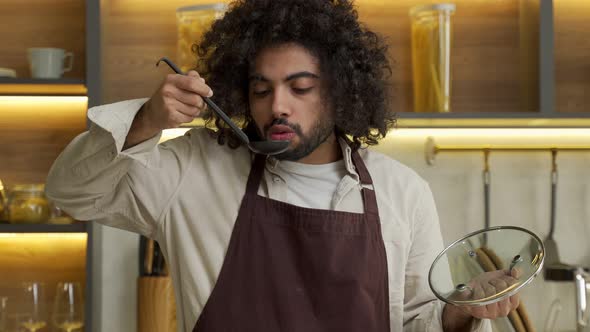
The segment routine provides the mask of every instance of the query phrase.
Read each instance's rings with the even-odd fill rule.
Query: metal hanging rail
[[[546,144],[516,144],[512,145],[506,144],[451,144],[437,145],[433,137],[429,137],[425,145],[425,159],[429,165],[433,165],[437,154],[444,152],[483,152],[488,153],[493,151],[504,152],[538,152],[542,151],[553,152],[561,151],[582,152],[590,152],[590,145],[582,145]]]

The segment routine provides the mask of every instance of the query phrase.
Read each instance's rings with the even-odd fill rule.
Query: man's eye
[[[313,88],[314,87],[311,87],[307,88],[293,88],[293,91],[298,94],[304,94],[312,90]]]
[[[269,90],[254,90],[253,93],[253,95],[258,96],[264,96],[268,94],[269,92]]]

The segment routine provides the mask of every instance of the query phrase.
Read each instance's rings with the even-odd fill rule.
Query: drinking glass
[[[0,297],[0,332],[7,332],[7,297]]]
[[[77,282],[60,282],[57,286],[53,310],[52,319],[53,324],[59,329],[67,332],[71,332],[84,326],[84,306],[82,292],[80,284]]]
[[[21,286],[22,313],[18,315],[18,325],[30,332],[35,332],[40,329],[44,328],[47,324],[46,316],[47,316],[45,287],[43,283],[37,282],[26,282]]]

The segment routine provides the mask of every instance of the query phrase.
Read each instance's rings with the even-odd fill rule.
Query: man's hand
[[[494,319],[507,316],[510,312],[518,307],[519,303],[519,295],[515,294],[498,302],[482,306],[456,306],[447,304],[444,309],[443,314],[443,326],[445,331],[469,331],[473,318],[482,319]],[[503,270],[488,272],[482,274],[468,283],[463,291],[458,291],[454,294],[455,300],[471,301],[493,296],[500,293],[507,291],[518,281],[518,277],[520,273],[516,268],[510,271]]]
[[[143,106],[137,114],[134,120],[127,136],[124,148],[125,149],[140,143],[156,135],[164,129],[175,128],[179,127],[181,124],[190,122],[200,115],[201,111],[207,107],[202,97],[210,97],[214,94],[211,89],[196,71],[190,71],[187,75],[171,74],[167,75],[161,86]]]

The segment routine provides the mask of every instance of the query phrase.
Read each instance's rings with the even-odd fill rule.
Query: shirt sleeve
[[[428,278],[430,267],[439,253],[443,250],[443,241],[440,229],[439,219],[434,199],[428,184],[424,182],[420,197],[415,208],[412,237],[412,243],[406,269],[404,296],[404,312],[403,316],[405,332],[424,331],[443,331],[442,316],[445,303],[437,299],[430,289]],[[470,331],[480,332],[491,331],[491,326],[489,320],[474,320]]]
[[[190,141],[185,137],[169,141],[164,144],[158,145],[160,134],[129,149],[122,150],[127,135],[134,118],[146,99],[137,99],[92,108],[87,112],[90,123],[89,130],[79,135],[67,146],[54,163],[48,175],[46,187],[46,193],[49,199],[77,220],[93,220],[111,226],[139,233],[150,237],[154,237],[164,213],[176,191],[190,159]]]

